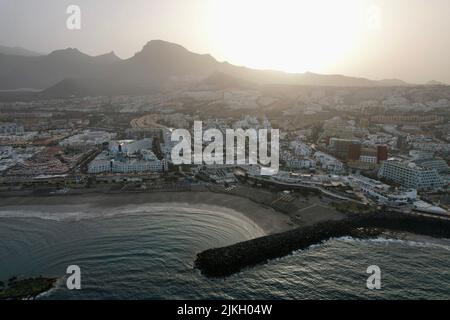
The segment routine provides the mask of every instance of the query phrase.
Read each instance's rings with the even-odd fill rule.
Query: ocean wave
[[[356,238],[349,236],[344,236],[335,238],[331,238],[312,245],[305,249],[294,250],[288,257],[303,253],[309,251],[320,249],[324,246],[329,244],[334,241],[349,243],[370,245],[374,244],[393,245],[403,245],[411,247],[429,248],[442,249],[450,251],[450,239],[433,238],[431,237],[419,236],[412,234],[402,234],[402,238],[395,238],[395,235],[391,234],[375,238],[367,239]],[[284,260],[287,257],[280,257],[271,260],[276,261]]]
[[[372,244],[399,245],[406,245],[411,247],[434,248],[438,248],[450,251],[450,239],[441,239],[429,237],[421,237],[413,235],[401,235],[404,237],[403,239],[384,236],[379,237],[371,239],[360,239],[347,236],[333,239],[338,241],[351,242]],[[412,239],[408,239],[409,236]]]
[[[48,221],[63,222],[77,222],[87,220],[108,219],[126,217],[149,217],[151,222],[155,218],[162,223],[160,227],[164,227],[163,221],[166,220],[170,224],[170,220],[189,221],[192,225],[199,233],[210,232],[217,235],[221,233],[225,235],[231,232],[238,232],[251,238],[259,237],[266,235],[266,232],[254,221],[242,213],[229,208],[210,205],[197,205],[182,203],[172,203],[168,204],[164,203],[154,203],[142,205],[128,205],[112,208],[74,205],[74,208],[66,207],[62,207],[59,212],[57,207],[49,207],[49,211],[45,211],[46,207],[20,208],[16,208],[8,210],[0,210],[0,218],[23,219],[36,219]]]
[[[56,207],[39,208],[39,206],[28,209],[29,208],[0,209],[0,218],[34,218],[46,220],[61,221],[77,221],[85,219],[107,218],[122,215],[134,215],[167,214],[172,211],[180,213],[209,215],[226,214],[250,221],[244,214],[229,208],[210,205],[204,205],[200,204],[196,205],[184,203],[153,203],[148,205],[126,205],[114,208],[99,208],[84,206],[73,206],[72,210],[65,208],[57,212]]]

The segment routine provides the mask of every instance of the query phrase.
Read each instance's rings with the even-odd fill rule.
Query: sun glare
[[[325,72],[348,56],[357,42],[359,35],[361,23],[361,10],[357,0],[334,1],[311,0],[213,0],[210,3],[210,20],[208,24],[210,35],[210,40],[214,45],[214,50],[221,53],[229,62],[256,68],[284,70],[290,72],[303,72],[308,71]]]

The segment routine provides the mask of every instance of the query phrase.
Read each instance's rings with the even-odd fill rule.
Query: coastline
[[[50,278],[39,277],[35,278],[31,278],[19,279],[13,278],[9,279],[6,286],[0,292],[0,300],[9,300],[36,299],[38,296],[50,291],[54,288],[57,282],[57,278]]]
[[[102,212],[106,212],[113,208],[117,211],[129,209],[135,207],[148,205],[155,206],[188,206],[215,211],[221,211],[232,210],[243,215],[259,226],[265,233],[270,234],[291,230],[297,226],[288,215],[241,196],[205,191],[191,191],[187,192],[164,192],[109,194],[93,193],[89,194],[37,197],[13,197],[3,198],[0,207],[0,217],[14,217],[16,211],[18,217],[24,216],[23,212],[37,212],[33,217],[40,217],[39,213],[51,215],[56,218],[70,212],[96,212],[98,216],[102,216]]]
[[[388,233],[390,238],[395,239],[397,233],[408,233],[421,236],[450,239],[450,220],[439,220],[427,217],[394,213],[376,212],[369,214],[352,216],[345,220],[323,222],[313,225],[301,227],[280,233],[265,236],[224,247],[209,249],[197,254],[195,266],[203,274],[208,277],[226,277],[236,273],[246,268],[265,263],[269,260],[283,257],[295,251],[305,249],[333,238],[350,237],[357,239],[372,239]]]
[[[394,239],[396,232],[408,232],[419,235],[450,238],[450,220],[443,220],[421,216],[408,215],[390,212],[352,213],[337,212],[321,198],[313,197],[297,199],[305,205],[294,212],[284,212],[271,205],[270,196],[276,195],[266,190],[242,189],[239,194],[224,193],[219,190],[201,191],[178,191],[118,193],[91,193],[47,196],[5,197],[0,205],[0,217],[28,217],[57,219],[66,217],[78,219],[88,217],[107,217],[113,215],[151,211],[151,207],[157,208],[186,207],[246,217],[266,234],[250,240],[219,248],[211,248],[197,254],[195,265],[206,276],[219,277],[231,275],[245,268],[287,255],[294,251],[304,249],[332,238],[349,236],[356,238],[374,238],[387,231],[391,232]]]
[[[77,212],[96,213],[93,217],[98,217],[142,212],[146,212],[146,207],[190,207],[228,214],[240,213],[264,230],[264,235],[224,247],[208,249],[197,254],[193,253],[194,265],[206,277],[226,277],[245,269],[278,258],[288,255],[295,251],[305,249],[333,238],[350,237],[357,239],[375,239],[387,231],[391,232],[388,239],[397,239],[398,232],[408,232],[425,236],[450,238],[450,220],[429,219],[425,217],[383,212],[376,212],[368,214],[342,213],[338,215],[330,213],[324,205],[326,200],[321,202],[315,197],[309,197],[309,203],[314,202],[313,206],[305,203],[305,207],[292,214],[278,211],[265,203],[259,203],[257,198],[248,199],[245,192],[238,196],[221,192],[201,191],[178,192],[126,193],[118,194],[96,193],[83,194],[28,197],[13,197],[3,198],[0,207],[0,219],[8,213],[7,217],[21,216],[30,217],[23,213],[36,213],[35,218],[45,212],[50,213],[55,217]],[[292,219],[302,214],[301,220]]]

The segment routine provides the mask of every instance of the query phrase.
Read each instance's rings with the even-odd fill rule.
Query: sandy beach
[[[103,212],[108,213],[108,207],[117,211],[143,205],[151,205],[158,206],[170,204],[170,206],[190,206],[202,209],[206,208],[213,211],[219,211],[229,209],[233,210],[244,215],[255,223],[268,234],[281,232],[294,228],[296,225],[292,223],[290,217],[269,207],[264,206],[248,199],[242,197],[211,192],[158,192],[154,193],[124,194],[92,194],[39,197],[17,197],[3,198],[0,205],[0,216],[5,216],[6,211],[8,216],[14,216],[14,212],[17,212],[19,217],[24,212],[37,212],[36,217],[40,214],[51,214],[56,216],[60,213],[77,212]]]

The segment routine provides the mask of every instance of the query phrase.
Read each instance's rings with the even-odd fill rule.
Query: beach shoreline
[[[215,211],[223,211],[232,210],[241,214],[252,221],[268,234],[283,232],[297,227],[296,223],[287,215],[274,209],[241,196],[206,191],[202,192],[192,191],[188,192],[163,192],[141,193],[105,194],[97,193],[73,195],[26,197],[13,197],[3,198],[0,207],[0,217],[5,217],[5,211],[8,217],[14,217],[14,212],[38,212],[32,217],[39,217],[39,212],[51,214],[56,217],[59,213],[76,212],[98,212],[100,216],[109,209],[114,209],[115,211],[126,210],[132,207],[149,205],[154,206],[166,206],[171,207],[186,206]]]

